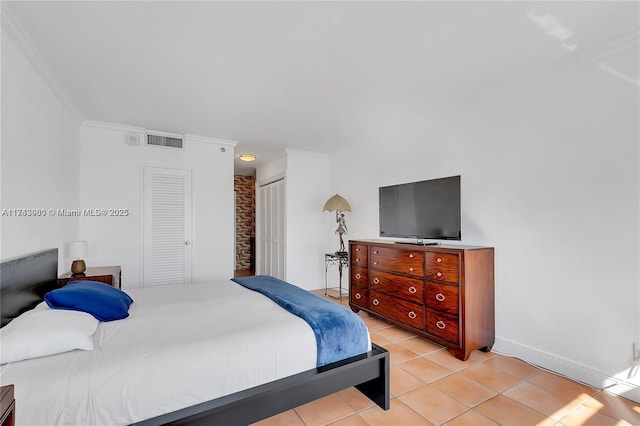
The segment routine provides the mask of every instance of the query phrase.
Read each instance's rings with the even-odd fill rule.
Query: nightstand
[[[0,395],[0,411],[1,415],[0,420],[0,426],[14,426],[15,422],[15,408],[14,389],[14,385],[7,385],[5,386],[1,386]]]
[[[75,275],[68,273],[63,275],[58,278],[58,287],[62,287],[68,283],[69,281],[84,280],[96,281],[111,285],[116,288],[121,288],[121,266],[108,266],[104,267],[88,267],[83,275]]]

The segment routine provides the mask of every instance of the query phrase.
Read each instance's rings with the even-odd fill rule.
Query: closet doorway
[[[257,274],[272,276],[286,281],[285,272],[285,189],[285,178],[260,186],[258,190],[257,209],[257,240],[256,244],[257,258]]]

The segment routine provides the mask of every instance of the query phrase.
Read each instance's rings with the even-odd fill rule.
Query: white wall
[[[287,153],[286,192],[287,203],[286,208],[286,250],[287,254],[286,269],[286,275],[288,281],[308,290],[324,288],[324,253],[328,251],[327,241],[333,230],[333,225],[326,226],[327,217],[332,215],[321,211],[325,201],[332,195],[329,191],[329,156],[289,149]]]
[[[285,227],[285,275],[287,281],[308,290],[324,288],[324,253],[331,251],[330,238],[335,227],[328,219],[333,216],[321,210],[326,200],[332,195],[329,190],[329,159],[327,155],[298,150],[287,149],[283,155],[257,169],[256,174],[258,186],[266,184],[278,178],[285,177]],[[338,278],[332,277],[335,283]]]
[[[77,173],[79,138],[79,125],[42,78],[38,72],[3,27],[2,34],[2,110],[1,151],[1,209],[78,209],[78,188]],[[44,249],[57,247],[59,251],[59,272],[69,269],[70,261],[65,256],[66,242],[78,239],[78,217],[58,217],[48,213],[44,217],[20,217],[5,215],[1,216],[1,259],[7,259]]]
[[[462,243],[495,246],[497,351],[513,354],[601,387],[623,379],[632,366],[632,342],[640,339],[639,138],[638,41],[629,46],[618,46],[606,54],[584,58],[574,64],[480,95],[435,117],[391,110],[388,120],[371,120],[367,135],[361,135],[361,143],[333,155],[331,165],[332,187],[342,192],[352,205],[351,238],[378,236],[378,207],[377,190],[378,186],[462,174]],[[631,389],[627,396],[638,399],[638,389]]]
[[[235,142],[192,137],[186,138],[184,151],[159,147],[131,146],[124,142],[128,134],[141,132],[142,129],[108,125],[103,123],[86,123],[81,130],[82,149],[79,167],[80,177],[80,201],[83,208],[128,209],[130,213],[127,217],[82,217],[80,221],[80,237],[89,241],[90,255],[87,260],[87,266],[122,265],[122,288],[139,287],[142,263],[141,254],[142,171],[144,166],[152,166],[192,170],[193,234],[192,257],[192,283],[233,278],[234,261],[234,228],[233,159]]]

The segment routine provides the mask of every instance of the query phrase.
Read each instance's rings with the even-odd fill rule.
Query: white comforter
[[[15,383],[17,425],[107,425],[128,424],[265,383],[313,368],[316,364],[316,344],[313,331],[305,321],[289,313],[264,296],[229,281],[206,284],[126,290],[134,300],[127,319],[100,324],[94,337],[95,349],[91,351],[76,350],[62,354],[3,365],[0,374],[3,384]]]

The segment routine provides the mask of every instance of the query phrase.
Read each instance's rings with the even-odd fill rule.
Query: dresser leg
[[[465,361],[469,358],[470,354],[466,353],[464,350],[460,349],[449,349],[449,352],[454,356],[460,360]]]

